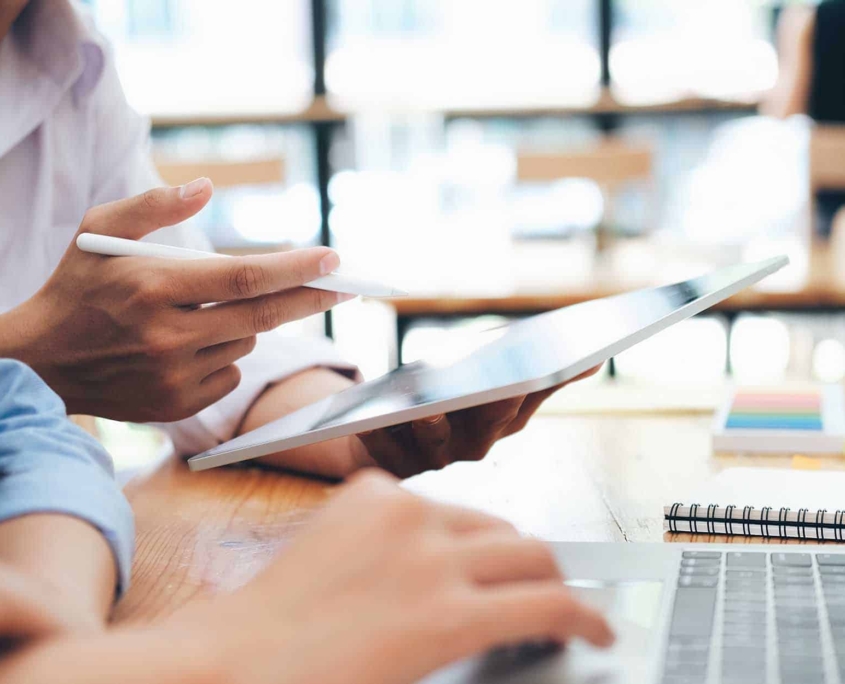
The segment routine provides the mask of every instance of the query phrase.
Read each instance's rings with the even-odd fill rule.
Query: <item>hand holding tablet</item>
[[[507,408],[506,400],[526,396],[537,396],[574,379],[631,346],[676,323],[701,312],[780,269],[789,262],[784,256],[753,264],[736,264],[684,282],[591,301],[533,317],[511,325],[503,335],[448,367],[435,367],[420,363],[405,366],[372,381],[353,386],[212,449],[189,460],[190,469],[199,470],[250,459],[350,435],[359,435],[365,443],[366,433],[465,410],[501,402],[498,406]]]

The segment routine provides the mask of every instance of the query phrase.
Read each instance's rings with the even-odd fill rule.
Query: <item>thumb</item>
[[[188,219],[200,211],[209,201],[213,193],[213,187],[209,178],[199,178],[183,186],[154,188],[134,197],[93,207],[86,214],[77,234],[87,232],[137,240],[160,228],[177,224]]]

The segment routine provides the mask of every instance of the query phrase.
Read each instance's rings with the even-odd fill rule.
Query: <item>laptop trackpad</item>
[[[582,601],[594,607],[606,616],[616,633],[617,641],[609,652],[597,650],[580,641],[571,643],[563,660],[568,660],[566,669],[571,675],[573,682],[587,681],[592,682],[645,681],[649,668],[654,665],[654,652],[662,602],[663,583],[659,581],[635,581],[611,582],[600,580],[572,581],[566,582]]]
[[[426,684],[486,684],[512,682],[524,684],[611,684],[626,682],[644,683],[654,663],[654,652],[662,602],[663,583],[659,581],[641,581],[569,580],[568,584],[581,600],[595,607],[607,616],[616,633],[617,641],[611,650],[597,650],[580,641],[574,641],[561,649],[532,645],[495,651],[483,657],[466,661],[445,670],[426,680]]]

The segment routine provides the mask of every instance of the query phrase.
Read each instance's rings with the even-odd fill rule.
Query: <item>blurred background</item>
[[[217,184],[215,199],[199,220],[219,250],[237,253],[328,243],[340,250],[346,270],[382,279],[412,292],[410,300],[392,303],[359,301],[285,329],[288,334],[329,334],[369,378],[403,362],[460,353],[477,343],[478,332],[530,313],[616,292],[692,276],[720,264],[788,252],[794,266],[746,297],[676,327],[622,355],[591,382],[594,387],[679,388],[700,397],[732,376],[742,381],[841,380],[845,374],[845,290],[838,281],[837,215],[845,182],[845,138],[836,124],[845,120],[845,28],[841,0],[822,4],[757,0],[274,0],[87,0],[102,30],[112,41],[125,92],[134,106],[152,119],[155,162],[169,183],[208,174]]]

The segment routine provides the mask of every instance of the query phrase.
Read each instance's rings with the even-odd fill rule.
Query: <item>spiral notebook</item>
[[[685,502],[677,502],[664,507],[664,531],[714,535],[739,535],[756,537],[845,542],[845,471],[807,471],[761,468],[733,468],[725,471],[715,477],[699,492]]]

